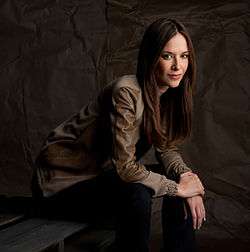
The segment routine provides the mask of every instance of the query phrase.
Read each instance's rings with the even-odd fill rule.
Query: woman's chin
[[[176,82],[169,82],[168,86],[171,88],[177,88],[179,86],[180,82],[180,81]]]
[[[159,92],[162,94],[166,92],[168,88],[177,88],[179,86],[180,82],[181,81],[169,81],[164,84],[159,85]]]

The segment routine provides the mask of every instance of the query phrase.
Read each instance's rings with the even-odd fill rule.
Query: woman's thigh
[[[91,222],[96,222],[99,220],[111,217],[113,218],[115,211],[115,207],[117,195],[117,189],[118,179],[115,170],[111,170],[106,172],[105,172],[97,177],[89,180],[80,182],[66,189],[61,191],[53,196],[48,198],[43,198],[40,202],[40,206],[42,215],[46,215],[55,218],[65,218],[74,220],[79,220]]]

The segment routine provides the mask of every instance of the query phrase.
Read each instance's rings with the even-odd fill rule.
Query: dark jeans
[[[51,197],[40,201],[40,209],[42,209],[42,214],[55,218],[67,218],[80,221],[89,222],[95,225],[106,225],[114,222],[116,230],[116,251],[121,252],[149,252],[149,247],[152,199],[152,190],[139,183],[126,183],[121,180],[113,169],[94,179],[79,183]],[[163,236],[164,252],[191,252],[195,251],[195,244],[194,233],[190,211],[188,213],[188,218],[184,220],[184,200],[177,197],[170,197],[164,196],[163,201],[162,214]]]

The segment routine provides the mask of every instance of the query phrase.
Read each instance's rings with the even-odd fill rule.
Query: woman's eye
[[[185,59],[189,58],[189,55],[188,54],[184,54],[181,56],[184,60]]]
[[[163,54],[162,57],[163,59],[168,60],[172,59],[172,55],[170,54]]]

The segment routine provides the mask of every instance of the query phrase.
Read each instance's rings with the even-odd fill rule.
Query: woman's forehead
[[[178,33],[172,37],[165,45],[163,48],[163,51],[165,51],[173,53],[181,53],[186,52],[188,51],[188,47],[186,39],[181,33]]]

